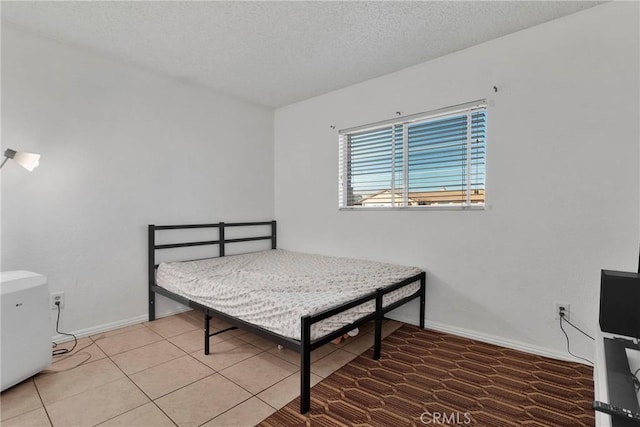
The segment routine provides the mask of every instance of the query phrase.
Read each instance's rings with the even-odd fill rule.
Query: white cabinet
[[[46,276],[26,271],[0,272],[0,373],[1,391],[6,389],[34,375],[49,366],[52,361],[52,339],[50,331],[49,291]]]

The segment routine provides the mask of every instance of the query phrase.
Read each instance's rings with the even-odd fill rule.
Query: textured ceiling
[[[470,46],[597,5],[598,2],[531,1],[411,2],[397,1],[375,2],[191,2],[187,1],[111,2],[18,2],[2,1],[2,21],[62,41],[94,50],[151,71],[207,86],[217,91],[270,107],[279,107],[411,66]]]

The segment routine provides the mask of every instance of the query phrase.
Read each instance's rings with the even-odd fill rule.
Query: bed
[[[386,313],[419,297],[419,326],[424,329],[425,292],[426,288],[425,273],[418,268],[375,262],[286,251],[277,248],[276,221],[263,222],[251,222],[148,226],[149,321],[155,320],[155,295],[159,294],[204,313],[204,353],[210,354],[210,337],[231,329],[242,328],[284,347],[299,352],[301,357],[300,412],[305,414],[310,408],[310,352],[369,321],[374,321],[374,359],[380,358],[382,320]],[[157,263],[156,252],[160,250],[185,248],[199,246],[213,246],[218,249],[215,255],[203,258]],[[208,230],[217,230],[217,237],[212,240],[182,241],[157,243],[159,234],[167,230]],[[262,242],[266,248],[253,248],[247,253],[226,254],[231,246]],[[210,321],[214,316],[232,325],[226,329],[211,334]],[[230,231],[244,231],[229,237]]]

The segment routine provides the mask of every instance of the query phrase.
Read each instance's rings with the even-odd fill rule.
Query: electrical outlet
[[[566,303],[562,303],[556,302],[554,305],[554,318],[557,320],[561,319],[560,318],[560,314],[561,310],[564,314],[564,318],[567,320],[570,320],[570,304]]]
[[[59,302],[60,308],[64,308],[64,292],[55,292],[50,294],[50,308],[53,310],[57,310],[58,306],[57,308],[56,302]]]

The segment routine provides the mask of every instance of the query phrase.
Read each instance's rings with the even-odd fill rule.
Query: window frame
[[[392,210],[484,210],[487,203],[486,195],[487,133],[487,120],[489,105],[486,99],[481,99],[475,101],[425,112],[404,116],[360,126],[338,130],[339,149],[338,176],[338,210],[365,210],[369,211]],[[466,113],[468,117],[467,124],[466,153],[465,167],[466,171],[465,189],[460,190],[465,192],[465,199],[459,203],[420,205],[409,205],[409,154],[408,127],[412,124],[433,121],[445,118],[449,116],[458,116]],[[391,180],[391,206],[369,206],[347,205],[349,178],[348,166],[350,159],[349,135],[376,131],[391,128],[391,164],[390,168]],[[471,117],[475,111],[484,111],[484,155],[482,159],[484,163],[483,202],[473,204],[469,195],[473,192],[470,171],[472,163],[472,122]],[[400,125],[402,134],[402,179],[404,184],[402,188],[396,188],[395,184],[396,174],[396,153],[396,129]],[[402,194],[400,203],[396,202],[398,192]]]

